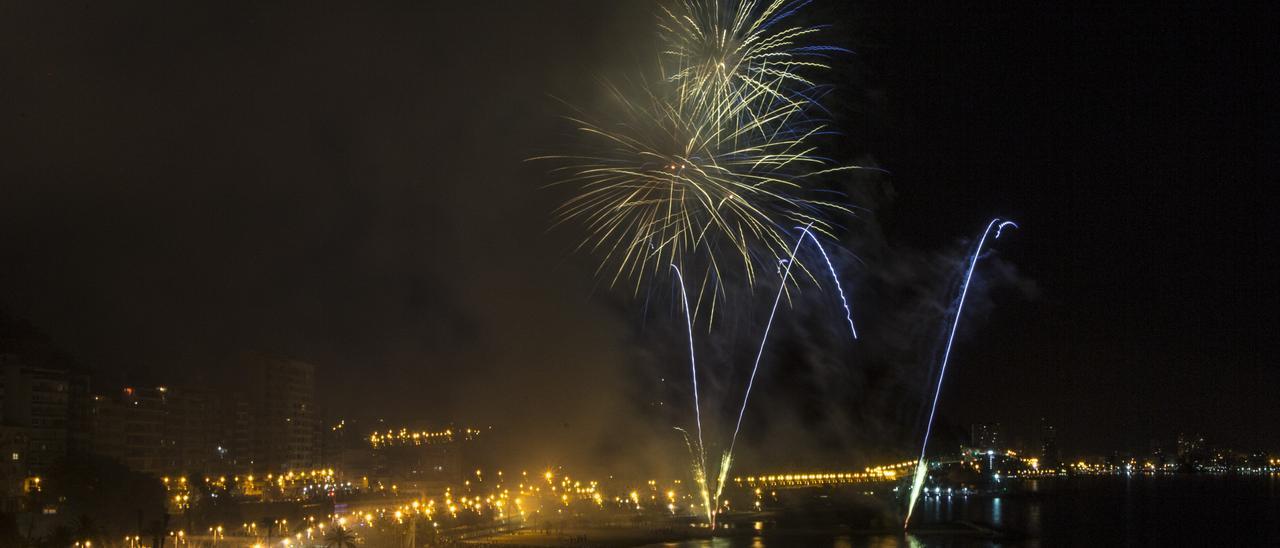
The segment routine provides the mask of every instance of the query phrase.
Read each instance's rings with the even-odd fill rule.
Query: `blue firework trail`
[[[680,269],[674,264],[670,264],[678,280],[687,325],[693,396],[697,429],[697,444],[695,458],[695,479],[700,485],[704,503],[710,513],[708,501],[708,490],[706,486],[706,471],[705,454],[698,388],[698,380],[692,323],[686,289]],[[692,454],[695,448],[690,447]]]
[[[904,521],[904,530],[907,526],[927,473],[927,466],[925,455],[935,415],[940,392],[957,330],[975,267],[989,235],[995,230],[993,239],[998,239],[1006,227],[1018,228],[1017,224],[1011,221],[994,218],[988,223],[971,256],[956,307],[941,363],[940,370],[919,457],[917,462],[908,504],[907,515]]]
[[[845,312],[845,318],[850,330],[853,339],[858,339],[857,331],[852,318],[851,308],[845,294],[840,282],[839,277],[824,247],[816,236],[809,227],[795,227],[803,232],[802,240],[804,235],[808,235],[813,242],[818,248],[825,261],[839,296]]]
[[[745,411],[768,337],[780,302],[786,287],[786,283],[790,276],[790,272],[796,254],[803,240],[803,236],[797,240],[791,252],[790,257],[786,264],[778,290],[760,342],[747,387],[729,448],[728,454],[731,455],[740,429]],[[812,222],[803,229],[807,232],[812,226]]]

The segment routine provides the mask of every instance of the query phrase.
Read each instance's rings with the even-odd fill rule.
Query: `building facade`
[[[0,356],[0,382],[3,386],[3,421],[5,425],[25,428],[27,444],[26,467],[33,473],[40,473],[46,470],[67,453],[68,440],[68,410],[69,390],[66,372],[31,365],[14,355]]]
[[[315,404],[315,369],[313,365],[300,361],[263,355],[251,355],[243,358],[240,367],[248,396],[248,408],[252,421],[251,427],[252,465],[255,470],[278,473],[311,468],[319,464],[319,424]]]

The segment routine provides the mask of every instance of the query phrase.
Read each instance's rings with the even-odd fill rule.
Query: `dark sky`
[[[892,237],[927,246],[979,226],[983,215],[1006,215],[1020,220],[1024,230],[999,246],[1004,257],[1037,282],[1043,294],[1031,302],[1013,302],[992,314],[986,332],[960,353],[941,411],[986,421],[1023,415],[1027,428],[1038,412],[1061,424],[1068,440],[1081,449],[1125,445],[1144,451],[1150,438],[1171,439],[1179,429],[1202,431],[1221,442],[1275,448],[1280,442],[1274,426],[1280,418],[1273,391],[1280,381],[1275,352],[1277,292],[1270,286],[1279,271],[1271,249],[1277,229],[1262,186],[1264,113],[1261,74],[1242,9],[1189,5],[1156,8],[1039,3],[985,9],[954,3],[907,8],[888,2],[864,5],[854,31],[872,80],[883,85],[892,126],[886,141],[869,145],[894,172],[900,197],[887,224]],[[1275,145],[1274,118],[1266,129]]]
[[[597,76],[643,62],[655,7],[647,3],[582,1],[295,5],[57,2],[0,3],[0,151],[0,306],[40,327],[90,368],[132,376],[206,376],[236,352],[256,348],[318,363],[334,414],[483,420],[525,428],[564,426],[564,439],[609,435],[609,417],[628,412],[639,399],[625,372],[638,350],[629,303],[604,296],[590,275],[590,258],[571,254],[572,230],[546,232],[551,208],[564,196],[540,189],[546,167],[522,161],[553,146],[563,132],[555,97],[591,102]],[[1261,63],[1248,55],[1253,43],[1211,8],[1091,8],[1049,5],[904,7],[895,2],[819,3],[809,16],[835,25],[830,37],[856,51],[834,74],[837,122],[855,142],[842,151],[890,170],[894,200],[878,205],[876,218],[893,248],[938,252],[957,249],[993,215],[1015,217],[1024,228],[1000,245],[1000,258],[1037,287],[1033,295],[996,289],[983,326],[959,346],[941,409],[949,424],[998,420],[1026,432],[1040,415],[1060,425],[1069,450],[1141,449],[1186,429],[1238,446],[1280,449],[1276,389],[1274,211],[1263,204],[1263,143],[1276,138],[1263,117]]]

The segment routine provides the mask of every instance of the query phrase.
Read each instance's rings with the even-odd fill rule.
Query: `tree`
[[[339,526],[329,532],[325,538],[325,548],[354,548],[356,545],[356,536],[346,528]]]
[[[99,545],[104,545],[103,540],[103,536],[95,520],[90,516],[86,514],[82,514],[77,520],[75,525],[74,536],[76,541],[89,541],[94,544]]]
[[[39,548],[60,548],[72,545],[72,537],[71,530],[65,526],[60,525],[55,527],[43,538],[35,545]]]
[[[258,520],[266,532],[266,544],[270,547],[273,534],[274,525],[278,522],[278,519],[271,516],[264,516]]]
[[[7,513],[0,513],[0,546],[12,546],[19,547],[27,545],[25,537],[21,534],[18,523],[13,514]]]
[[[68,455],[55,464],[46,476],[41,493],[42,503],[58,504],[60,514],[79,516],[85,533],[94,533],[111,538],[130,533],[136,534],[137,525],[141,523],[144,516],[157,520],[165,514],[166,493],[163,484],[153,476],[131,470],[121,463],[106,457],[76,452]]]

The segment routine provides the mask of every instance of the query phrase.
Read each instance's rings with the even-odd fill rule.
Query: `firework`
[[[864,168],[835,164],[818,153],[818,141],[827,131],[817,99],[823,91],[811,75],[827,68],[821,59],[840,48],[811,43],[821,28],[789,25],[790,18],[809,0],[686,0],[663,12],[659,25],[663,45],[657,76],[604,84],[606,107],[569,118],[581,136],[581,148],[574,154],[539,157],[556,162],[553,185],[571,186],[577,192],[555,211],[555,225],[572,221],[585,226],[585,236],[577,248],[600,256],[596,276],[607,277],[611,286],[628,284],[633,292],[667,272],[679,287],[688,336],[697,438],[681,428],[693,462],[693,471],[711,527],[732,460],[734,447],[777,308],[793,276],[817,280],[796,256],[806,234],[819,246],[842,300],[852,335],[858,337],[835,270],[815,233],[832,235],[829,216],[850,210],[835,202],[815,198],[827,175]],[[752,289],[761,274],[777,269],[781,277],[733,432],[713,485],[706,462],[693,331],[705,303],[708,330],[730,279]],[[801,237],[792,242],[785,227],[803,225]]]
[[[965,301],[975,267],[988,238],[994,229],[994,239],[998,239],[1006,227],[1017,228],[1017,223],[997,218],[991,220],[984,230],[970,258],[959,296],[956,302],[956,307],[942,359],[938,379],[922,444],[920,456],[917,462],[909,498],[906,517],[904,521],[904,530],[907,526],[927,474],[927,464],[925,456],[942,384]]]
[[[815,87],[806,73],[826,67],[814,60],[837,48],[803,44],[818,28],[781,25],[803,3],[742,1],[735,4],[687,1],[664,13],[660,26],[665,45],[661,77],[629,81],[626,86],[605,83],[608,106],[601,112],[570,117],[583,139],[581,154],[540,157],[560,163],[553,171],[557,185],[570,185],[578,191],[556,211],[556,224],[572,221],[584,223],[587,235],[577,247],[601,256],[597,275],[608,276],[611,286],[630,281],[637,294],[645,280],[660,275],[670,263],[677,265],[697,288],[693,299],[695,319],[707,299],[713,317],[717,301],[725,297],[725,281],[740,279],[753,286],[761,270],[787,256],[786,226],[811,225],[816,232],[831,234],[828,215],[849,210],[838,203],[813,197],[824,176],[861,167],[836,165],[818,153],[817,138],[829,131],[816,113]]]
[[[659,25],[664,46],[663,58],[669,79],[678,83],[678,100],[685,109],[697,113],[707,113],[733,124],[753,124],[778,104],[809,108],[818,89],[811,75],[829,68],[825,61],[827,54],[844,50],[839,47],[810,43],[822,29],[815,26],[789,25],[788,20],[809,0],[784,0],[694,1],[686,0],[663,12]],[[725,106],[741,104],[747,107],[731,114]]]
[[[611,85],[610,90],[620,116],[609,124],[576,120],[593,153],[556,157],[568,163],[556,170],[560,184],[573,184],[580,192],[557,209],[557,223],[578,219],[585,224],[588,236],[578,246],[603,255],[598,275],[612,264],[611,285],[625,279],[634,279],[636,292],[646,276],[656,275],[669,264],[681,266],[685,272],[701,269],[697,305],[720,288],[723,279],[739,274],[752,285],[760,268],[785,256],[786,238],[783,227],[800,223],[830,233],[824,213],[847,210],[838,204],[802,197],[813,178],[850,167],[834,167],[813,153],[815,149],[805,140],[818,130],[787,136],[774,129],[763,135],[754,132],[775,119],[774,115],[735,129],[720,127],[710,117],[693,117],[650,90],[638,101]]]

